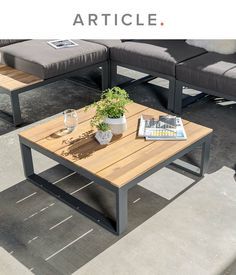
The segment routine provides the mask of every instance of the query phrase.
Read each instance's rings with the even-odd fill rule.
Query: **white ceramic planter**
[[[96,132],[95,137],[98,142],[102,145],[106,145],[110,143],[109,142],[111,141],[113,135],[112,134],[111,130],[105,131],[107,132],[101,131],[100,130]]]
[[[127,130],[127,123],[125,115],[123,117],[117,118],[107,118],[103,121],[108,124],[112,132],[112,134],[117,135],[123,134],[124,131]]]

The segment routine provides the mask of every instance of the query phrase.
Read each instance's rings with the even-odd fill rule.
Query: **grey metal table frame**
[[[136,185],[141,181],[162,168],[172,163],[191,173],[200,176],[204,175],[208,167],[210,148],[211,138],[212,134],[208,134],[208,135],[200,139],[186,148],[175,154],[163,162],[158,164],[148,171],[144,173],[128,183],[119,188],[112,184],[108,181],[99,177],[79,166],[59,156],[20,136],[19,138],[21,150],[24,172],[26,177],[29,181],[68,205],[113,233],[119,235],[123,233],[127,228],[128,216],[128,190]],[[33,149],[73,171],[91,180],[113,192],[116,197],[116,219],[115,221],[105,216],[100,212],[88,205],[82,202],[78,199],[34,173],[34,169],[31,149]],[[178,159],[199,146],[202,147],[200,168]]]
[[[21,112],[19,99],[19,95],[22,93],[28,92],[36,88],[41,87],[54,82],[60,80],[75,76],[79,73],[84,73],[90,70],[101,67],[102,69],[102,90],[108,88],[109,84],[109,63],[108,61],[104,61],[104,62],[93,64],[77,70],[67,73],[43,80],[39,82],[22,88],[12,91],[0,87],[0,94],[7,94],[10,98],[12,110],[12,115],[0,111],[1,115],[0,117],[8,122],[12,123],[14,126],[18,126],[23,123],[22,117],[21,116]]]

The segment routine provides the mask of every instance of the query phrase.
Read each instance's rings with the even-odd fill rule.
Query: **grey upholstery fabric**
[[[93,42],[91,43],[96,43],[102,45],[103,45],[109,48],[113,47],[122,43],[122,41],[118,39],[109,39],[111,40],[105,39],[95,39],[91,40],[92,39],[88,40],[84,40],[86,41]]]
[[[71,48],[55,49],[49,45],[48,46],[47,40],[30,40],[0,48],[0,62],[7,65],[23,71],[37,76],[43,79],[49,78],[73,71],[82,68],[105,61],[108,57],[108,51],[106,47],[101,45],[81,40],[74,40],[79,45]]]
[[[221,54],[215,53],[207,53],[203,55],[181,63],[177,65],[176,72],[176,78],[181,81],[203,88],[218,92],[223,95],[227,95],[227,94],[236,98],[236,54],[228,55]]]
[[[112,60],[125,64],[134,66],[138,68],[144,69],[172,76],[175,76],[175,68],[176,64],[183,61],[193,57],[197,56],[206,52],[204,49],[188,45],[184,40],[133,40],[128,42],[124,42],[111,48],[110,51],[111,51],[110,56]]]
[[[12,44],[21,42],[26,40],[18,40],[14,39],[16,40],[12,39],[6,39],[4,40],[0,40],[0,47],[2,47]]]

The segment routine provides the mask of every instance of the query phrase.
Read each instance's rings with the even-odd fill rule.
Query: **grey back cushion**
[[[155,72],[164,74],[166,75],[175,76],[175,70],[176,64],[183,61],[205,53],[206,52],[204,49],[188,45],[184,40],[133,40],[131,41],[125,42],[118,44],[110,49],[110,56],[112,60],[118,63],[135,67],[151,73]]]

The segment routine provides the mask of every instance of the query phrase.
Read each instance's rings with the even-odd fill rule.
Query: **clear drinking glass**
[[[74,131],[77,126],[78,122],[78,116],[76,110],[72,109],[68,109],[63,112],[64,118],[64,124],[68,132],[70,132]]]

